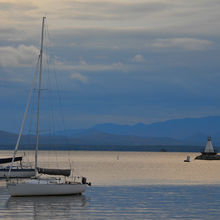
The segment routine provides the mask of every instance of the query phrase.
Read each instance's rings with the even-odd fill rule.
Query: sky
[[[48,53],[45,57],[56,72],[62,104],[62,111],[65,117],[66,129],[87,128],[100,123],[134,124],[139,123],[150,123],[179,118],[220,115],[220,12],[220,0],[214,0],[116,0],[60,0],[0,0],[0,100],[1,104],[0,113],[0,130],[13,131],[18,131],[23,115],[36,64],[37,57],[39,52],[42,16],[47,16],[46,25],[48,36],[47,48]],[[47,119],[47,111],[42,111],[42,118]]]

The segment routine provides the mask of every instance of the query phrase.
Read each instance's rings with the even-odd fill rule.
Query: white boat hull
[[[12,169],[10,173],[10,178],[29,178],[34,176],[35,174],[35,170],[33,169]],[[0,169],[0,178],[5,178],[3,179],[7,178],[9,170],[10,169],[2,168],[4,169]]]
[[[11,196],[42,196],[69,195],[79,194],[83,193],[86,189],[87,185],[85,184],[78,183],[74,184],[65,184],[67,183],[59,184],[42,184],[22,183],[8,183],[7,186],[9,192]]]

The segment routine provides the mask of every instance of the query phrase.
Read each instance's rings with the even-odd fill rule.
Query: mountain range
[[[40,143],[46,145],[50,143],[54,144],[85,145],[117,145],[126,146],[157,145],[165,146],[170,145],[205,145],[208,136],[212,136],[214,146],[215,145],[220,145],[220,116],[208,116],[210,117],[177,119],[148,124],[140,123],[133,125],[122,125],[111,123],[98,124],[88,129],[75,129],[63,131],[56,131],[53,135],[45,134],[40,136]],[[6,131],[0,131],[0,145],[13,145],[16,143],[17,135]],[[20,143],[24,145],[30,144],[34,144],[35,140],[35,136],[31,135],[24,135]]]

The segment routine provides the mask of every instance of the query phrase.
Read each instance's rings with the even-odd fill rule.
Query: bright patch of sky
[[[0,99],[1,103],[0,116],[1,123],[0,130],[16,131],[21,120],[39,51],[40,41],[41,21],[43,16],[47,17],[47,26],[49,31],[48,52],[47,57],[52,67],[56,69],[60,84],[64,112],[67,119],[67,128],[76,128],[89,127],[98,123],[110,122],[123,124],[148,123],[176,118],[197,117],[212,115],[220,115],[220,93],[219,89],[220,79],[220,0],[139,0],[135,1],[131,0],[44,0],[35,1],[31,0],[0,0]]]

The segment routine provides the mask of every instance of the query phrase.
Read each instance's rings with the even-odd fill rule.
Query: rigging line
[[[55,78],[55,82],[57,90],[57,94],[60,108],[59,109],[61,117],[61,123],[63,127],[65,135],[65,141],[67,145],[70,143],[69,138],[69,136],[66,129],[66,122],[64,118],[63,110],[62,99],[60,94],[61,92],[61,90],[59,86],[57,77],[57,73],[55,69],[55,64],[56,63],[52,62],[52,65]],[[48,39],[51,41],[52,41],[50,35],[47,23],[46,21],[46,27],[48,35]]]
[[[51,117],[52,123],[51,122],[52,127],[51,125],[52,129],[52,132],[55,133],[56,126],[54,118],[55,118],[55,113],[54,115],[55,109],[54,111],[55,107],[54,109],[55,102],[54,104],[52,101],[54,101],[54,97],[52,100],[51,98]],[[49,42],[52,40],[50,40],[48,24],[46,22],[46,29],[47,37],[47,41]],[[50,77],[51,74],[49,66],[49,59],[47,59],[48,67],[48,76]],[[48,45],[46,45],[46,49],[48,52]],[[51,84],[51,89],[52,87],[52,80],[50,80]],[[50,93],[50,94],[52,98],[52,93]],[[49,77],[48,79],[50,79]]]
[[[59,126],[59,124],[56,124],[56,123],[59,118],[60,117],[56,117],[56,122],[55,119],[55,112],[56,114],[55,107],[55,97],[53,95],[52,90],[53,82],[51,76],[52,75],[51,71],[50,64],[49,60],[50,62],[49,55],[46,60],[47,62],[48,81],[48,84],[51,88],[51,90],[49,90],[49,94],[51,98],[49,101],[50,105],[49,106],[51,111],[50,112],[50,120],[51,135],[50,133],[51,137],[53,132],[54,135],[56,130],[56,125],[58,125],[57,129]],[[46,21],[45,28],[45,40],[46,38],[45,48],[48,55],[48,46],[50,41],[49,37],[49,33],[48,24]],[[56,166],[59,167],[58,158],[57,152],[55,151],[56,162]],[[51,146],[55,144],[51,143],[50,148],[53,149],[53,146]],[[54,91],[56,91],[55,89]]]
[[[65,121],[63,111],[64,113],[63,109],[62,100],[60,92],[60,88],[58,82],[57,75],[57,71],[56,73],[55,68],[53,65],[53,69],[55,78],[55,82],[57,89],[57,94],[59,102],[59,106],[60,106],[59,110],[61,117],[61,123],[63,127],[64,131],[64,137],[65,135],[64,142],[65,140],[65,145],[68,146],[70,142],[69,140],[69,136],[66,129]],[[68,158],[70,161],[70,154],[68,154]]]
[[[48,97],[48,103],[50,103],[49,105],[51,112],[50,110],[51,114],[49,116],[50,121],[49,125],[51,130],[51,133],[54,133],[55,132],[54,111],[54,105],[52,95],[52,82],[51,78],[50,74],[51,75],[49,62],[49,58],[48,56],[46,60],[47,62],[47,68],[48,84],[49,91],[48,94],[49,94]],[[45,45],[46,53],[49,54],[48,51],[48,45],[49,41],[48,36],[48,29],[46,25],[45,32],[45,40],[46,38]]]
[[[20,141],[24,126],[26,118],[30,103],[32,95],[32,90],[33,92],[34,84],[36,79],[37,71],[37,67],[36,69],[32,82],[32,84],[29,94],[28,99],[25,110],[24,115],[20,129],[19,134],[15,148],[11,164],[9,170],[7,178],[11,177],[10,176],[11,170],[15,159],[19,144],[20,144]],[[40,59],[40,56],[38,56],[37,66],[38,67]]]
[[[33,95],[31,104],[30,109],[30,117],[28,129],[29,134],[31,134],[31,131],[33,131],[33,125],[34,121],[33,123],[34,117],[35,111],[34,113],[35,105],[35,94],[33,90]]]
[[[67,146],[69,143],[69,139],[68,139],[69,137],[67,133],[66,126],[66,125],[63,112],[64,112],[63,109],[61,94],[60,95],[61,91],[60,88],[58,84],[57,74],[54,68],[55,83],[57,88],[57,93],[59,104],[59,110],[61,117],[61,121],[64,131],[66,139],[65,137],[65,141]]]
[[[64,131],[64,139],[65,145],[67,145],[68,146],[70,142],[69,139],[69,137],[66,130],[66,125],[63,112],[62,98],[60,92],[61,94],[61,90],[58,81],[57,77],[57,73],[55,69],[55,62],[52,61],[51,63],[53,75],[55,80],[55,87],[56,97],[58,97],[58,112],[57,112],[58,116],[60,115],[60,117],[56,117],[60,119],[59,122]],[[47,22],[46,20],[46,29],[47,33],[48,41],[52,42],[52,38],[51,38]],[[58,156],[56,152],[56,159],[58,162]],[[54,132],[55,130],[55,122],[54,125]],[[69,153],[68,156],[69,157],[70,157]],[[53,116],[54,118],[54,115]],[[59,112],[59,114],[58,113]]]
[[[48,44],[49,43],[48,36],[48,31],[47,24],[46,22],[45,29],[45,49],[46,53],[48,56],[46,56],[46,63],[47,63],[46,67],[47,79],[46,83],[48,88],[47,98],[48,108],[48,116],[49,136],[52,137],[55,130],[54,110],[54,106],[52,94],[52,84],[50,68],[49,62]],[[48,146],[50,151],[53,150],[53,139],[50,139]],[[58,160],[57,158],[57,154],[55,152],[56,161]],[[48,157],[48,162],[47,166],[49,167],[49,159]]]
[[[49,96],[50,94],[51,99],[49,99],[50,103],[51,103],[49,107],[50,107],[51,112],[50,117],[50,121],[51,119],[50,124],[51,132],[54,133],[55,133],[55,128],[56,126],[54,118],[55,119],[54,100],[55,99],[51,97],[53,97],[52,94],[52,83],[53,83],[51,79],[50,62],[49,62],[50,60],[48,56],[46,60],[47,61],[47,65],[48,79],[48,84],[51,88],[51,91],[49,91]],[[47,21],[45,27],[46,25],[45,32],[46,40],[47,44],[46,42],[45,46],[47,53],[48,54],[49,54],[48,51],[48,46],[50,41],[49,37],[49,33]]]
[[[34,126],[34,122],[36,127],[36,118],[34,117],[36,114],[36,106],[35,108],[36,104],[36,100],[37,102],[36,95],[37,95],[36,90],[36,80],[35,83],[32,93],[32,97],[29,110],[29,116],[30,114],[29,121],[28,129],[29,139],[28,137],[29,142],[28,144],[33,147],[34,142],[33,138],[34,136],[32,135],[34,135],[33,131],[35,131]],[[37,65],[37,70],[39,70],[39,61]]]

